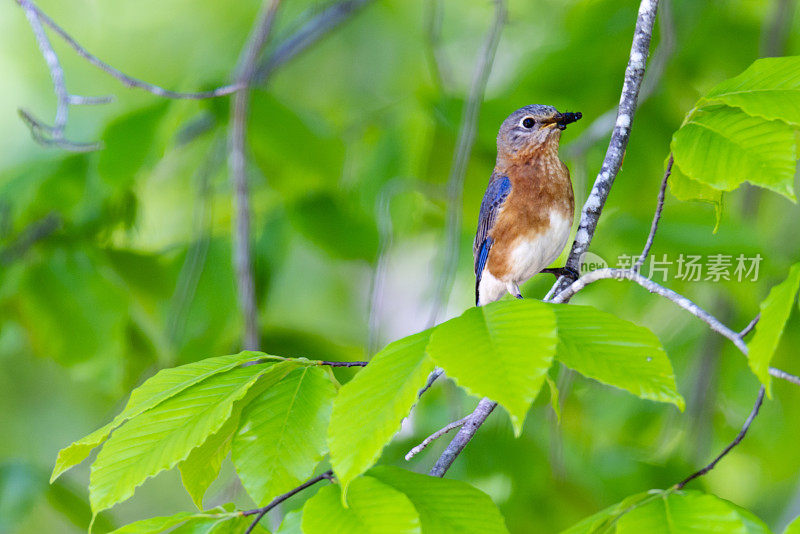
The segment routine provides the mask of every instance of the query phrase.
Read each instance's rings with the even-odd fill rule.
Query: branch
[[[252,80],[253,85],[263,84],[275,70],[301,53],[320,40],[364,7],[374,0],[344,0],[329,7],[308,22],[295,33],[280,44],[267,60],[257,67]]]
[[[36,242],[47,237],[55,232],[61,227],[62,221],[61,217],[55,213],[51,213],[46,216],[32,223],[20,231],[17,237],[4,249],[0,251],[0,265],[8,265],[25,254]]]
[[[646,243],[640,256],[634,264],[633,269],[638,272],[644,263],[651,249],[662,213],[665,199],[665,194],[667,185],[672,169],[674,161],[672,154],[670,154],[666,170],[662,181],[657,200],[657,205],[651,226],[650,232],[646,241]]]
[[[428,327],[435,325],[439,312],[444,308],[451,289],[458,261],[461,223],[463,184],[466,170],[476,133],[477,120],[502,30],[507,16],[506,0],[495,0],[495,16],[493,24],[487,35],[474,72],[469,95],[464,107],[454,155],[447,186],[447,213],[445,250],[441,273],[434,291],[433,305]]]
[[[238,82],[208,91],[196,92],[178,92],[165,89],[161,87],[135,78],[126,74],[98,58],[79,43],[67,32],[30,0],[15,0],[25,11],[34,13],[36,17],[46,24],[83,58],[93,65],[115,78],[128,87],[141,89],[157,96],[172,99],[191,99],[195,100],[213,98],[228,95],[244,88],[246,84]],[[46,62],[50,63],[47,56],[44,52]]]
[[[245,534],[250,534],[266,513],[281,503],[303,490],[323,480],[331,480],[333,477],[332,469],[325,472],[311,479],[297,487],[275,498],[267,505],[261,508],[240,512],[240,516],[247,516],[256,515],[255,519],[245,532]]]
[[[740,431],[735,438],[714,460],[704,467],[686,478],[675,486],[676,489],[680,490],[689,482],[697,478],[706,474],[714,468],[718,462],[732,450],[736,446],[742,441],[758,413],[763,402],[765,391],[763,384],[759,390],[757,398],[753,408]]]
[[[746,337],[755,327],[759,321],[761,316],[759,312],[754,318],[738,335],[742,338]]]
[[[229,155],[228,159],[232,185],[234,189],[233,246],[233,263],[235,268],[239,306],[244,324],[243,349],[257,349],[259,342],[257,308],[251,250],[250,209],[245,148],[247,116],[250,98],[249,87],[256,70],[256,63],[270,33],[281,0],[265,0],[263,12],[240,56],[237,69],[237,83],[249,89],[237,92],[232,103],[232,119],[229,132]]]
[[[566,266],[578,273],[581,258],[588,249],[596,229],[602,210],[614,181],[620,169],[631,131],[631,127],[636,109],[638,96],[644,75],[649,48],[659,0],[642,0],[640,6],[629,59],[627,67],[615,125],[603,163],[590,194],[583,207],[581,218],[576,235]],[[572,281],[568,276],[562,276],[555,282],[553,293],[558,294]]]
[[[353,367],[364,367],[368,365],[368,361],[354,361],[350,362],[336,361],[320,361],[319,365],[334,367],[344,367],[348,368]]]
[[[470,416],[468,416],[450,423],[426,438],[418,445],[412,448],[405,456],[405,460],[409,461],[416,455],[423,451],[430,443],[454,429],[460,427],[466,423]]]
[[[587,249],[593,235],[604,204],[620,166],[630,134],[630,129],[644,72],[659,0],[642,0],[640,6],[618,111],[616,125],[603,164],[592,191],[584,206],[578,232],[566,265],[577,271],[580,265],[580,258]],[[429,474],[442,477],[497,404],[487,398],[483,398],[445,450]],[[551,289],[551,293],[559,293],[561,284],[569,285],[569,280],[562,276]]]

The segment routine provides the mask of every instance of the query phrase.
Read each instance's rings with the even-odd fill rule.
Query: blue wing
[[[474,258],[474,266],[476,277],[476,302],[478,298],[478,290],[483,270],[486,264],[493,241],[489,234],[495,223],[498,214],[511,190],[511,184],[509,178],[505,176],[500,177],[495,175],[490,181],[481,204],[477,232],[473,248]]]

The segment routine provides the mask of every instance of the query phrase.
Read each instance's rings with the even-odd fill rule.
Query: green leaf
[[[415,507],[420,517],[422,532],[434,534],[474,534],[508,533],[502,516],[494,503],[488,495],[470,485],[460,481],[427,476],[390,466],[380,466],[368,471],[370,476],[406,495]]]
[[[771,289],[767,297],[760,305],[761,316],[756,327],[754,335],[748,345],[748,361],[751,369],[766,388],[769,397],[771,393],[771,378],[769,374],[769,366],[783,333],[785,325],[788,319],[800,285],[800,262],[792,266],[786,279]]]
[[[786,528],[782,534],[800,534],[800,516],[796,517]]]
[[[118,118],[109,124],[102,136],[105,148],[99,152],[98,171],[102,179],[113,186],[126,186],[132,183],[136,174],[144,165],[154,146],[155,131],[159,123],[169,106],[169,102],[162,102],[156,105],[136,111]]]
[[[131,496],[138,485],[163,470],[171,468],[187,457],[193,449],[203,444],[208,437],[219,430],[231,415],[234,402],[242,398],[262,375],[265,381],[276,383],[297,364],[291,361],[276,363],[265,363],[237,368],[225,373],[217,374],[168,399],[117,429],[101,450],[91,468],[90,483],[90,500],[94,514]]]
[[[445,370],[449,376],[472,394],[488,397],[502,405],[510,414],[515,434],[519,436],[527,412],[541,388],[545,374],[551,365],[557,341],[555,316],[549,306],[534,300],[503,301],[469,309],[463,314],[436,327],[433,333],[427,350],[434,362]]]
[[[710,106],[693,111],[679,130],[674,135],[671,148],[676,162],[681,170],[692,179],[709,185],[716,189],[731,191],[746,181],[775,191],[794,201],[793,182],[797,154],[793,128],[782,121],[771,121],[748,115],[740,110],[721,106]]]
[[[703,100],[722,103],[739,108],[747,114],[770,120],[781,120],[800,127],[800,56],[765,58],[757,60],[738,76],[724,81],[712,89]]]
[[[715,220],[714,234],[718,230],[721,219],[723,206],[723,192],[704,183],[690,178],[682,171],[676,162],[673,166],[669,181],[671,194],[681,201],[699,201],[711,204],[714,208],[716,222]]]
[[[561,413],[559,399],[559,391],[557,385],[553,379],[546,373],[544,377],[548,386],[550,394],[550,403],[554,413],[556,416],[557,423],[560,424],[561,422]]]
[[[302,515],[302,510],[293,510],[286,514],[280,524],[279,528],[276,532],[276,534],[303,534],[301,527]]]
[[[682,411],[686,405],[676,388],[675,377],[670,361],[659,340],[650,330],[589,306],[551,304],[557,319],[559,342],[556,351],[556,358],[568,367],[600,382],[626,390],[642,398],[662,402],[672,403]]]
[[[307,501],[303,509],[302,530],[305,534],[403,534],[420,533],[420,519],[413,505],[405,495],[372,477],[366,476],[353,480],[348,491],[347,508],[343,506],[339,485],[331,485],[324,487],[313,497]]]
[[[243,363],[261,358],[277,358],[257,352],[245,351],[239,354],[210,358],[174,368],[161,370],[133,391],[124,410],[109,423],[60,451],[51,478],[51,482],[65,471],[84,460],[94,449],[106,440],[111,432],[127,420],[135,417],[177,394],[189,387],[219,373],[227,371]]]
[[[259,506],[266,505],[274,496],[287,492],[309,478],[327,450],[326,435],[333,400],[336,395],[336,388],[324,370],[317,367],[304,367],[291,372],[282,380],[244,408],[241,420],[241,426],[233,441],[232,459],[243,485],[248,493]]]
[[[418,391],[424,384],[434,365],[424,351],[430,337],[430,329],[393,342],[373,357],[368,366],[362,370],[349,382],[342,387],[334,402],[328,433],[331,464],[336,475],[345,490],[353,479],[371,467],[379,457],[382,450],[400,428],[402,419],[406,417],[416,401]]]
[[[226,512],[220,508],[217,508],[201,514],[194,513],[181,512],[171,516],[166,516],[150,518],[134,522],[117,529],[109,534],[154,534],[163,532],[179,525],[191,526],[192,523],[196,524],[210,521],[214,522],[229,519],[239,514],[235,512]]]
[[[239,411],[234,408],[231,416],[216,433],[212,435],[200,446],[192,450],[184,461],[179,464],[182,482],[197,508],[203,511],[203,498],[208,488],[218,476],[222,463],[230,451],[232,438],[239,424]]]
[[[635,495],[593,516],[562,532],[562,534],[587,534],[591,533],[624,534],[705,534],[711,532],[739,534],[770,534],[769,530],[763,522],[751,513],[729,502],[714,496],[695,491],[654,491],[648,493]]]

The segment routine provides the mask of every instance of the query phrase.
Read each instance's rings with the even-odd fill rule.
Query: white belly
[[[567,243],[571,229],[572,221],[556,210],[550,212],[550,226],[546,231],[537,235],[531,239],[521,240],[512,252],[511,257],[510,281],[520,285],[549,265],[559,256]]]

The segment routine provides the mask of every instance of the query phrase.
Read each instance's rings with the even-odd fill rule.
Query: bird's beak
[[[577,121],[582,118],[582,113],[578,112],[566,112],[564,113],[557,113],[551,118],[542,122],[547,123],[554,124],[561,130],[566,129],[566,125]]]

